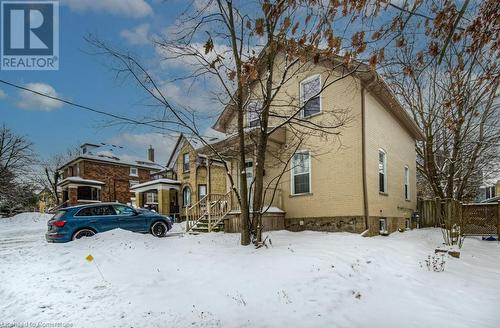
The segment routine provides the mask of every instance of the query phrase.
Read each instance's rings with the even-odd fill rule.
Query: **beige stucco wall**
[[[384,109],[374,96],[367,91],[365,99],[366,103],[366,127],[367,175],[367,182],[369,209],[370,216],[391,217],[411,217],[411,213],[416,207],[416,164],[415,141],[398,122],[391,113]],[[378,170],[378,152],[380,148],[386,152],[387,160],[387,195],[379,193]],[[404,193],[404,169],[405,165],[409,167],[410,173],[410,201],[405,200]]]

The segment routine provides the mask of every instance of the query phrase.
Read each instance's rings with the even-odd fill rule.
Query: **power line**
[[[115,114],[92,108],[88,106],[79,104],[68,100],[53,96],[42,93],[35,90],[24,87],[11,82],[0,79],[0,83],[2,83],[21,90],[25,91],[47,98],[67,104],[71,106],[113,118],[131,123],[152,127],[156,129],[179,133],[178,131],[160,126],[155,125],[147,122],[142,122],[138,120],[131,118]]]

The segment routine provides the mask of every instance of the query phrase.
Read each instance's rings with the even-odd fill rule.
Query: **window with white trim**
[[[485,199],[489,199],[490,198],[495,197],[496,193],[495,186],[487,186],[489,187],[485,187]]]
[[[158,204],[158,194],[155,192],[148,192],[150,193],[146,193],[146,204]]]
[[[405,166],[404,169],[404,192],[405,200],[410,200],[410,179],[409,170],[408,166]]]
[[[316,114],[321,112],[321,100],[319,94],[321,90],[321,80],[320,75],[316,75],[303,80],[300,84],[300,105],[302,108],[302,117],[308,117]]]
[[[385,151],[379,148],[378,173],[379,171],[379,192],[386,193],[387,193],[387,157]]]
[[[138,182],[140,181],[135,180],[129,180],[129,188],[130,188],[140,183]]]
[[[248,127],[255,127],[260,125],[260,112],[262,108],[262,101],[255,101],[251,100],[246,106],[247,114]]]
[[[291,172],[292,178],[292,194],[296,195],[299,194],[305,194],[311,192],[311,166],[310,155],[308,151],[303,152],[299,152],[294,155],[291,162],[292,166]]]
[[[130,176],[138,176],[138,168],[136,167],[130,167]]]

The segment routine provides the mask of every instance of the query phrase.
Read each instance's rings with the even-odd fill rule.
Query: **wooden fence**
[[[460,225],[465,235],[500,235],[500,208],[499,203],[462,203],[452,199],[441,199],[423,200],[419,199],[417,205],[420,218],[419,223],[420,227],[439,227],[445,224],[448,226],[455,224]]]

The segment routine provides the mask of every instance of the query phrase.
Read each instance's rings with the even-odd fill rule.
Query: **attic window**
[[[138,176],[138,171],[137,167],[131,167],[130,170],[130,176]]]
[[[260,111],[262,107],[262,101],[250,101],[247,105],[247,113],[248,127],[255,127],[260,125]]]
[[[300,82],[300,105],[302,108],[302,117],[308,117],[317,114],[321,112],[321,101],[319,93],[321,92],[321,82],[320,75],[315,75]]]

